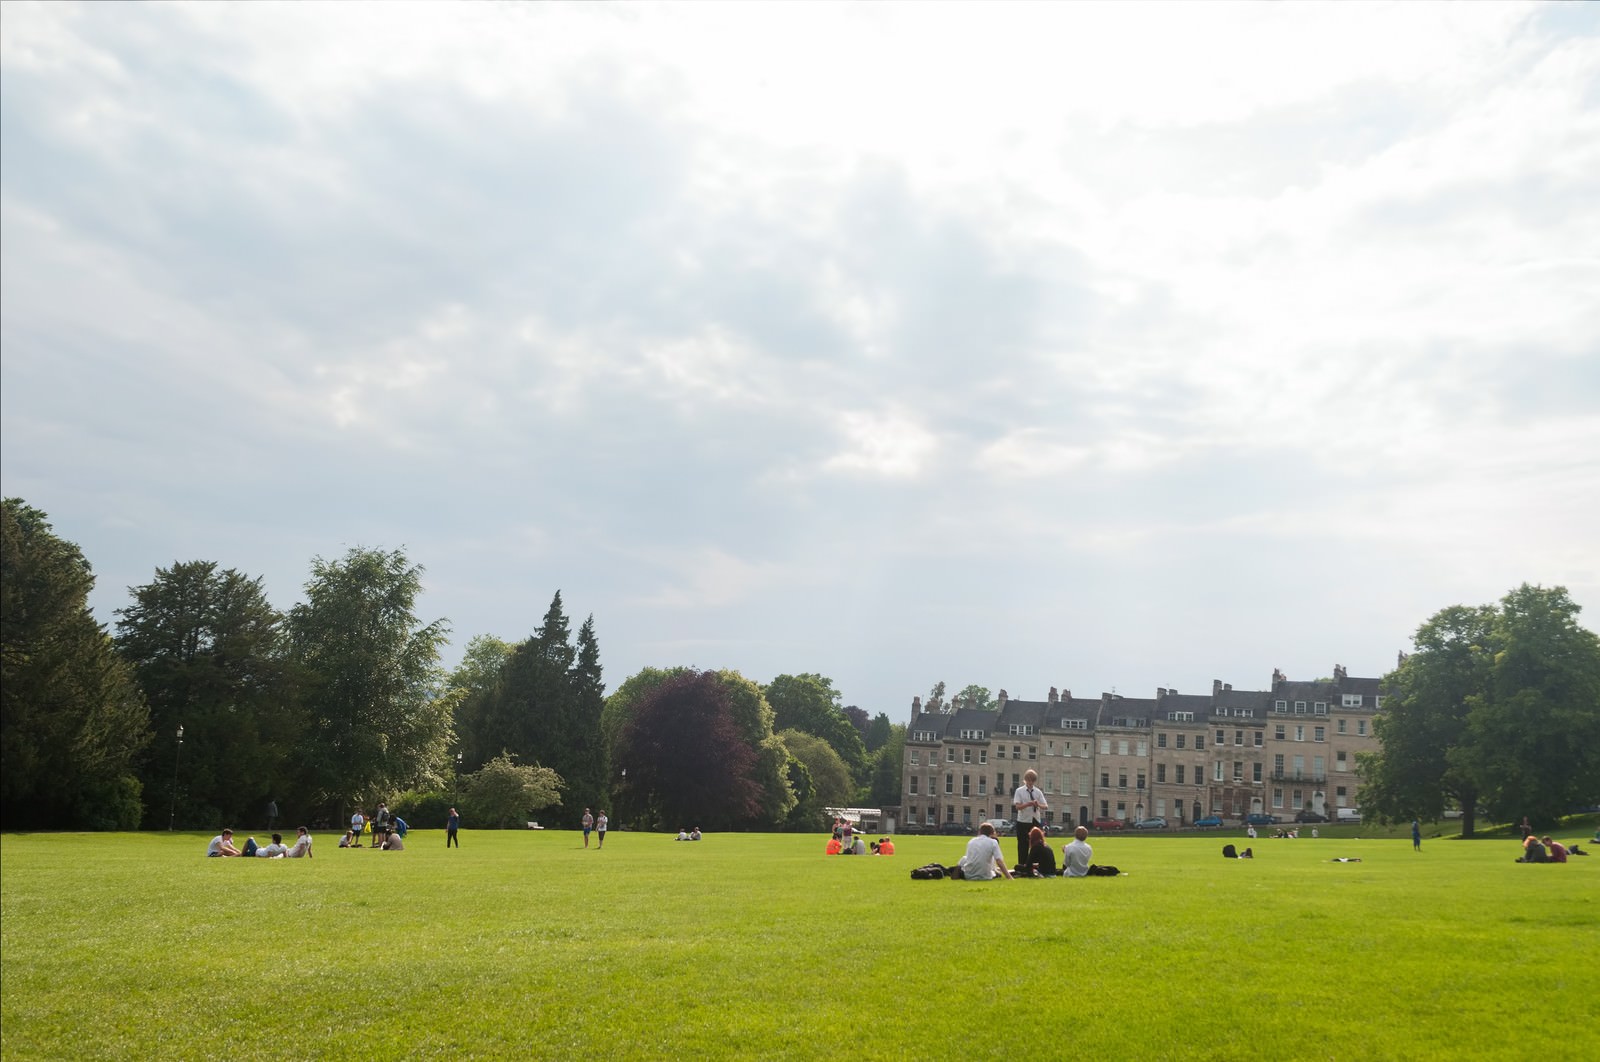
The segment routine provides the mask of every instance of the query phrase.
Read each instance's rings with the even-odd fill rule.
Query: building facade
[[[957,704],[947,711],[926,712],[914,698],[905,749],[902,797],[906,828],[928,830],[951,824],[973,829],[986,818],[1012,818],[1011,797],[1027,769],[1034,769],[1051,808],[1045,819],[1053,825],[1070,826],[1105,818],[1128,822],[1159,816],[1178,827],[1212,815],[1234,820],[1256,812],[1290,819],[1304,810],[1335,819],[1337,808],[1356,808],[1356,754],[1377,749],[1372,720],[1382,706],[1378,678],[1350,678],[1343,666],[1336,666],[1331,680],[1292,681],[1275,669],[1269,691],[1236,690],[1218,680],[1206,696],[1159,688],[1151,699],[1107,694],[1088,700],[1052,689],[1044,701],[1011,700],[1002,689],[995,710],[981,710]]]

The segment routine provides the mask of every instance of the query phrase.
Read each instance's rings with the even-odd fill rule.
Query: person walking
[[[1414,851],[1420,851],[1422,837],[1421,836],[1420,825],[1419,820],[1414,819],[1411,825],[1411,831]]]
[[[459,849],[458,831],[459,827],[459,814],[455,808],[451,807],[448,812],[446,825],[447,831],[447,849],[453,846]]]
[[[1037,772],[1028,768],[1023,777],[1024,785],[1016,789],[1013,800],[1014,814],[1014,830],[1017,840],[1018,857],[1015,866],[1022,867],[1028,862],[1029,842],[1029,832],[1036,826],[1044,826],[1043,813],[1050,807],[1043,793],[1036,788]]]
[[[589,846],[590,838],[595,822],[591,809],[586,807],[582,819],[582,827],[584,847],[586,850]]]
[[[595,818],[595,828],[598,840],[597,849],[603,849],[604,842],[608,827],[608,819],[605,813],[602,809]]]

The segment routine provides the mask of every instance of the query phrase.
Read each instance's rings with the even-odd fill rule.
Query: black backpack
[[[939,880],[945,877],[944,868],[938,864],[928,864],[911,870],[910,874],[911,880]]]
[[[1091,865],[1087,871],[1088,876],[1119,876],[1120,872],[1118,868],[1112,865]]]

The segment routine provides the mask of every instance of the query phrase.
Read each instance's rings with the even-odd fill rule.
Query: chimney
[[[1213,679],[1212,696],[1215,697],[1222,693],[1223,685],[1220,679]]]
[[[1161,698],[1165,697],[1168,692],[1166,688],[1158,687],[1156,690],[1156,698],[1159,702]]]
[[[1286,677],[1276,666],[1273,671],[1272,680],[1272,688],[1275,690],[1286,681]]]
[[[1231,684],[1224,684],[1223,689],[1226,691],[1232,691],[1233,688]]]
[[[1059,703],[1059,695],[1056,687],[1051,686],[1048,695],[1048,703],[1054,705]]]
[[[1006,690],[1000,689],[998,696],[998,708],[1002,710],[1004,709],[1008,701],[1008,694]]]
[[[1070,702],[1073,698],[1071,691],[1068,689],[1063,692],[1063,700]]]

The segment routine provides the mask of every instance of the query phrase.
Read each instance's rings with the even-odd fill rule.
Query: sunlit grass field
[[[1122,878],[979,883],[908,880],[914,865],[959,858],[963,837],[903,837],[895,857],[824,857],[822,835],[711,835],[699,844],[614,830],[604,851],[585,850],[576,832],[463,832],[460,850],[446,850],[442,832],[413,831],[406,853],[342,850],[321,835],[312,861],[203,859],[208,834],[7,835],[0,839],[0,1051],[4,1058],[353,1058],[653,1058],[1570,1059],[1600,1056],[1600,857],[1554,866],[1517,866],[1515,841],[1428,840],[1418,855],[1406,839],[1257,839],[1255,861],[1223,861],[1219,847],[1238,831],[1195,837],[1096,836],[1096,860],[1121,866]]]

